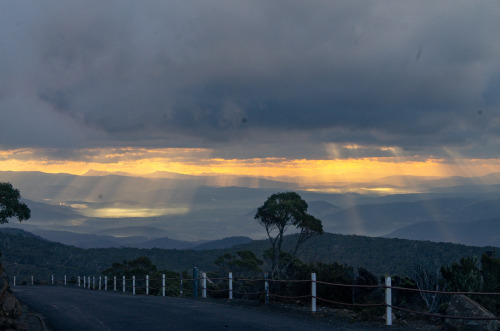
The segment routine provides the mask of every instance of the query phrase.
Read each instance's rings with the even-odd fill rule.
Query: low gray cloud
[[[406,1],[402,3],[391,1],[299,1],[273,2],[216,0],[208,2],[190,1],[175,2],[163,1],[25,1],[0,5],[0,36],[3,44],[0,56],[0,72],[4,78],[0,84],[0,143],[3,148],[28,147],[75,148],[107,146],[188,147],[214,148],[217,155],[261,156],[326,157],[323,145],[330,143],[401,147],[409,153],[443,155],[443,148],[459,148],[463,154],[485,157],[498,155],[498,140],[500,132],[500,34],[500,3],[472,1]]]

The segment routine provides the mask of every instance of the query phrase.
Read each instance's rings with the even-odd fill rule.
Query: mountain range
[[[308,188],[287,178],[287,182],[274,179],[227,176],[195,176],[170,173],[158,173],[145,177],[137,177],[127,174],[113,174],[90,172],[83,176],[34,172],[0,172],[0,181],[7,181],[19,188],[24,199],[32,211],[32,218],[22,223],[11,221],[9,226],[27,230],[49,239],[80,247],[104,247],[173,248],[180,249],[189,248],[226,237],[245,237],[255,239],[265,239],[265,232],[254,219],[255,211],[272,193],[295,190],[309,203],[309,213],[322,220],[325,231],[333,233],[369,236],[381,236],[469,244],[481,246],[499,246],[500,227],[500,172],[476,178],[392,177],[377,179],[370,183],[350,185],[364,190],[364,194],[357,192],[328,193],[327,187]],[[372,190],[378,187],[394,188],[413,192],[404,194],[381,194]],[[345,184],[337,183],[337,188]]]
[[[249,243],[252,239],[243,236],[229,237],[217,240],[207,241],[197,241],[193,242],[180,240],[171,239],[167,237],[158,237],[134,235],[123,236],[124,233],[128,233],[152,234],[154,231],[156,236],[163,234],[164,236],[164,231],[155,228],[147,227],[129,227],[127,228],[121,228],[111,229],[103,232],[111,234],[110,235],[98,234],[83,234],[66,231],[46,230],[36,228],[32,228],[30,232],[47,240],[81,248],[101,248],[122,247],[143,248],[148,249],[152,248],[167,249],[190,249],[194,250],[213,249],[222,249],[231,247],[235,245]],[[116,236],[112,234],[121,234],[121,236]]]

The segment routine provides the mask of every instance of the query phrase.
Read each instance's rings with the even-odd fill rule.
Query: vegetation
[[[235,273],[234,289],[242,293],[250,293],[262,291],[261,285],[238,281],[245,276],[262,278],[263,263],[259,258],[269,245],[267,240],[257,241],[230,249],[201,251],[179,250],[117,248],[107,249],[82,249],[47,241],[21,230],[0,229],[0,248],[3,252],[3,261],[9,276],[17,275],[18,284],[30,281],[31,275],[35,275],[35,282],[49,281],[52,274],[59,280],[65,275],[71,278],[80,275],[99,275],[104,269],[104,274],[110,276],[136,275],[137,280],[147,273],[153,279],[160,279],[162,273],[177,280],[167,283],[167,295],[179,295],[179,273],[189,279],[194,260],[201,271],[209,272],[209,277],[214,279],[214,284],[209,284],[210,288],[220,290],[228,287],[223,281],[217,282],[215,278],[222,276],[227,277],[227,270]],[[343,261],[351,261],[362,264],[369,261],[373,265],[383,266],[386,275],[391,275],[394,287],[417,288],[413,273],[401,273],[397,270],[411,270],[415,269],[415,261],[407,261],[408,257],[422,257],[416,263],[432,258],[436,265],[444,265],[446,290],[454,289],[462,291],[476,287],[460,280],[472,273],[480,279],[481,291],[500,292],[500,261],[492,250],[484,254],[484,248],[470,247],[460,245],[402,240],[325,234],[316,244],[316,255],[311,255],[311,263],[295,259],[289,269],[291,279],[310,279],[310,272],[316,272],[318,280],[332,283],[374,285],[377,279],[380,285],[382,273],[374,273],[372,269],[356,266],[352,263],[329,261],[342,254]],[[318,284],[318,296],[334,302],[361,303],[381,302],[383,294],[380,289],[329,287]],[[393,305],[410,309],[425,310],[429,308],[418,292],[393,290]],[[287,283],[273,286],[272,290],[285,295],[310,293],[310,283]],[[472,297],[496,314],[500,312],[499,299],[486,297]],[[151,294],[159,294],[160,283],[151,280]],[[393,246],[390,259],[384,246]],[[216,292],[222,297],[227,297],[227,291]],[[185,281],[184,286],[187,291],[191,283]],[[352,245],[364,249],[352,250]],[[325,246],[325,237],[331,244]],[[441,302],[445,302],[450,298],[445,296]],[[285,237],[284,244],[288,242],[289,237]],[[143,286],[138,280],[137,287]],[[296,241],[291,238],[291,245]]]
[[[494,252],[488,251],[482,255],[481,261],[483,281],[483,291],[490,293],[500,293],[500,258],[496,258]],[[496,316],[500,316],[500,298],[496,297],[495,298],[489,297],[481,297],[481,303],[491,311],[495,312]]]
[[[146,289],[146,276],[149,276],[149,295],[162,295],[163,280],[161,276],[165,275],[165,285],[166,295],[173,296],[177,296],[181,294],[180,283],[180,277],[187,278],[188,276],[187,272],[179,273],[173,271],[163,270],[159,270],[147,256],[142,256],[133,260],[113,263],[111,267],[103,271],[102,274],[108,277],[108,286],[114,285],[113,277],[117,277],[117,281],[121,282],[123,275],[129,282],[135,276],[136,293],[139,294],[145,293]],[[186,289],[192,289],[192,284],[190,283],[186,283]]]
[[[271,249],[269,253],[265,255],[269,260],[269,267],[271,278],[286,278],[288,269],[295,259],[299,250],[303,243],[314,236],[323,234],[323,227],[321,221],[307,213],[308,204],[295,192],[286,192],[284,193],[277,193],[270,196],[261,207],[259,207],[255,217],[264,228],[271,244]],[[283,242],[285,233],[290,226],[297,228],[300,232],[296,237],[296,243],[286,252],[282,252]]]
[[[192,269],[194,264],[204,271],[217,270],[218,266],[213,263],[217,258],[227,253],[234,254],[239,251],[249,250],[260,258],[269,246],[268,240],[261,240],[223,250],[204,250],[200,251],[184,250],[148,249],[126,248],[83,249],[48,241],[23,230],[4,228],[0,230],[0,247],[7,274],[28,277],[33,275],[50,279],[50,274],[61,275],[96,275],[118,261],[133,260],[141,256],[147,256],[158,268],[179,272]],[[356,269],[362,267],[368,270],[378,277],[384,275],[411,276],[415,263],[430,260],[435,261],[439,265],[448,265],[459,260],[462,256],[470,256],[480,259],[485,250],[493,251],[494,248],[473,247],[455,244],[367,237],[324,233],[324,235],[314,238],[304,246],[298,257],[307,264],[318,262],[325,263],[336,263],[349,265]],[[284,238],[284,248],[293,245],[296,241],[295,234]]]
[[[355,276],[354,269],[346,264],[332,263],[324,263],[318,262],[305,264],[297,260],[293,266],[293,277],[297,279],[306,280],[311,278],[311,273],[315,272],[318,280],[338,284],[348,284],[350,285],[355,283]],[[318,284],[317,289],[317,296],[319,297],[338,302],[353,303],[353,295],[352,288],[344,287],[334,287]],[[310,283],[278,283],[275,290],[285,295],[291,295],[295,293],[300,296],[310,294]]]
[[[500,293],[500,259],[495,257],[495,252],[491,251],[487,251],[482,255],[480,263],[476,257],[463,257],[459,262],[455,262],[448,266],[443,266],[441,269],[445,282],[448,291],[475,292]],[[479,296],[471,295],[472,299],[480,303],[497,316],[500,314],[500,298],[488,296]]]
[[[426,262],[428,263],[422,263],[416,264],[412,276],[414,282],[418,289],[428,291],[434,291],[436,292],[445,290],[445,285],[442,273],[438,265]],[[443,296],[442,294],[431,292],[419,292],[419,294],[425,303],[428,312],[433,313],[438,312]]]
[[[487,292],[495,292],[500,293],[500,259],[495,257],[495,252],[489,251],[484,253],[481,258],[482,274],[484,282],[483,289]]]
[[[26,204],[20,201],[21,197],[19,190],[14,188],[11,183],[0,182],[0,224],[8,223],[8,218],[16,217],[21,223],[21,221],[29,219],[31,215],[31,211]]]
[[[441,267],[441,272],[445,281],[447,290],[451,291],[476,292],[481,290],[483,286],[483,280],[481,274],[481,270],[477,257],[462,257],[459,262],[455,262],[448,266]]]
[[[124,276],[129,278],[133,276],[136,276],[140,278],[145,278],[146,275],[151,275],[157,273],[157,267],[152,263],[150,259],[144,256],[142,256],[130,261],[125,260],[121,263],[117,262],[112,263],[112,266],[102,272],[103,275],[112,276]]]
[[[237,251],[236,254],[227,253],[217,258],[213,263],[219,267],[220,274],[226,276],[230,272],[232,272],[235,278],[243,278],[260,277],[262,274],[262,270],[260,267],[263,263],[263,261],[257,258],[255,254],[251,251],[246,250],[242,251]]]
[[[445,243],[323,234],[322,222],[307,213],[308,204],[293,192],[272,194],[257,211],[255,217],[265,230],[269,240],[256,241],[226,249],[219,249],[195,251],[190,250],[140,249],[131,248],[83,249],[47,241],[22,230],[0,229],[0,248],[3,252],[8,275],[17,275],[18,284],[27,283],[33,274],[36,282],[49,281],[51,274],[61,278],[66,274],[73,282],[76,276],[102,274],[109,277],[107,282],[112,282],[112,277],[125,277],[130,280],[134,275],[136,280],[136,293],[145,293],[146,276],[149,276],[149,294],[161,295],[162,274],[166,274],[166,295],[176,296],[193,289],[193,282],[185,282],[182,289],[178,278],[192,278],[188,272],[195,265],[208,274],[208,288],[212,290],[211,296],[227,297],[227,274],[232,271],[234,296],[263,299],[261,281],[249,281],[248,278],[263,278],[263,270],[268,270],[272,279],[309,280],[313,271],[321,282],[317,283],[317,296],[322,299],[321,304],[342,307],[339,303],[354,304],[383,303],[383,288],[371,286],[383,283],[383,275],[391,275],[394,287],[439,291],[480,292],[500,292],[500,260],[492,249],[484,253],[484,248]],[[450,295],[399,290],[395,289],[393,293],[393,305],[409,309],[425,310],[429,312],[442,312]],[[9,183],[0,183],[0,224],[7,223],[9,218],[16,217],[21,221],[30,218],[30,209],[20,201],[20,192]],[[279,297],[290,297],[293,302],[298,298],[308,298],[310,293],[310,282],[270,282],[271,292]],[[500,298],[472,295],[470,296],[498,316],[500,312]],[[286,235],[286,230],[294,228],[299,232],[292,235]],[[382,315],[381,307],[375,307],[375,315]],[[343,284],[348,286],[331,286],[323,283]],[[363,285],[356,288],[349,285]]]

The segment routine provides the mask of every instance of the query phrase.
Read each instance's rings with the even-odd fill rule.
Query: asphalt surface
[[[55,331],[62,330],[172,330],[283,330],[291,331],[298,330],[332,330],[331,326],[319,320],[308,319],[269,312],[204,301],[203,299],[191,299],[167,297],[140,296],[70,287],[32,286],[19,286],[13,288],[14,295],[35,312],[43,315],[48,328]],[[355,326],[335,327],[336,330],[359,330]]]

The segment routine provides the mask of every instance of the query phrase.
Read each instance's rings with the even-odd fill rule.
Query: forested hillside
[[[48,241],[24,231],[15,229],[1,229],[0,234],[0,249],[2,253],[2,261],[9,276],[26,276],[33,275],[47,279],[51,274],[60,275],[97,275],[113,263],[134,259],[140,256],[147,256],[158,268],[176,271],[191,270],[194,264],[202,270],[211,271],[217,268],[213,263],[218,257],[228,252],[235,252],[239,250],[250,250],[260,257],[269,244],[266,240],[256,241],[222,250],[176,250],[127,248],[83,249]],[[305,262],[319,261],[324,262],[336,262],[356,267],[363,267],[377,275],[389,274],[406,275],[410,274],[415,264],[423,261],[435,263],[439,265],[447,265],[465,256],[475,256],[479,258],[485,251],[495,249],[491,247],[474,247],[455,244],[367,237],[360,236],[340,235],[326,233],[312,240],[306,244],[300,258]],[[286,244],[290,245],[295,238],[293,235],[288,237]]]

